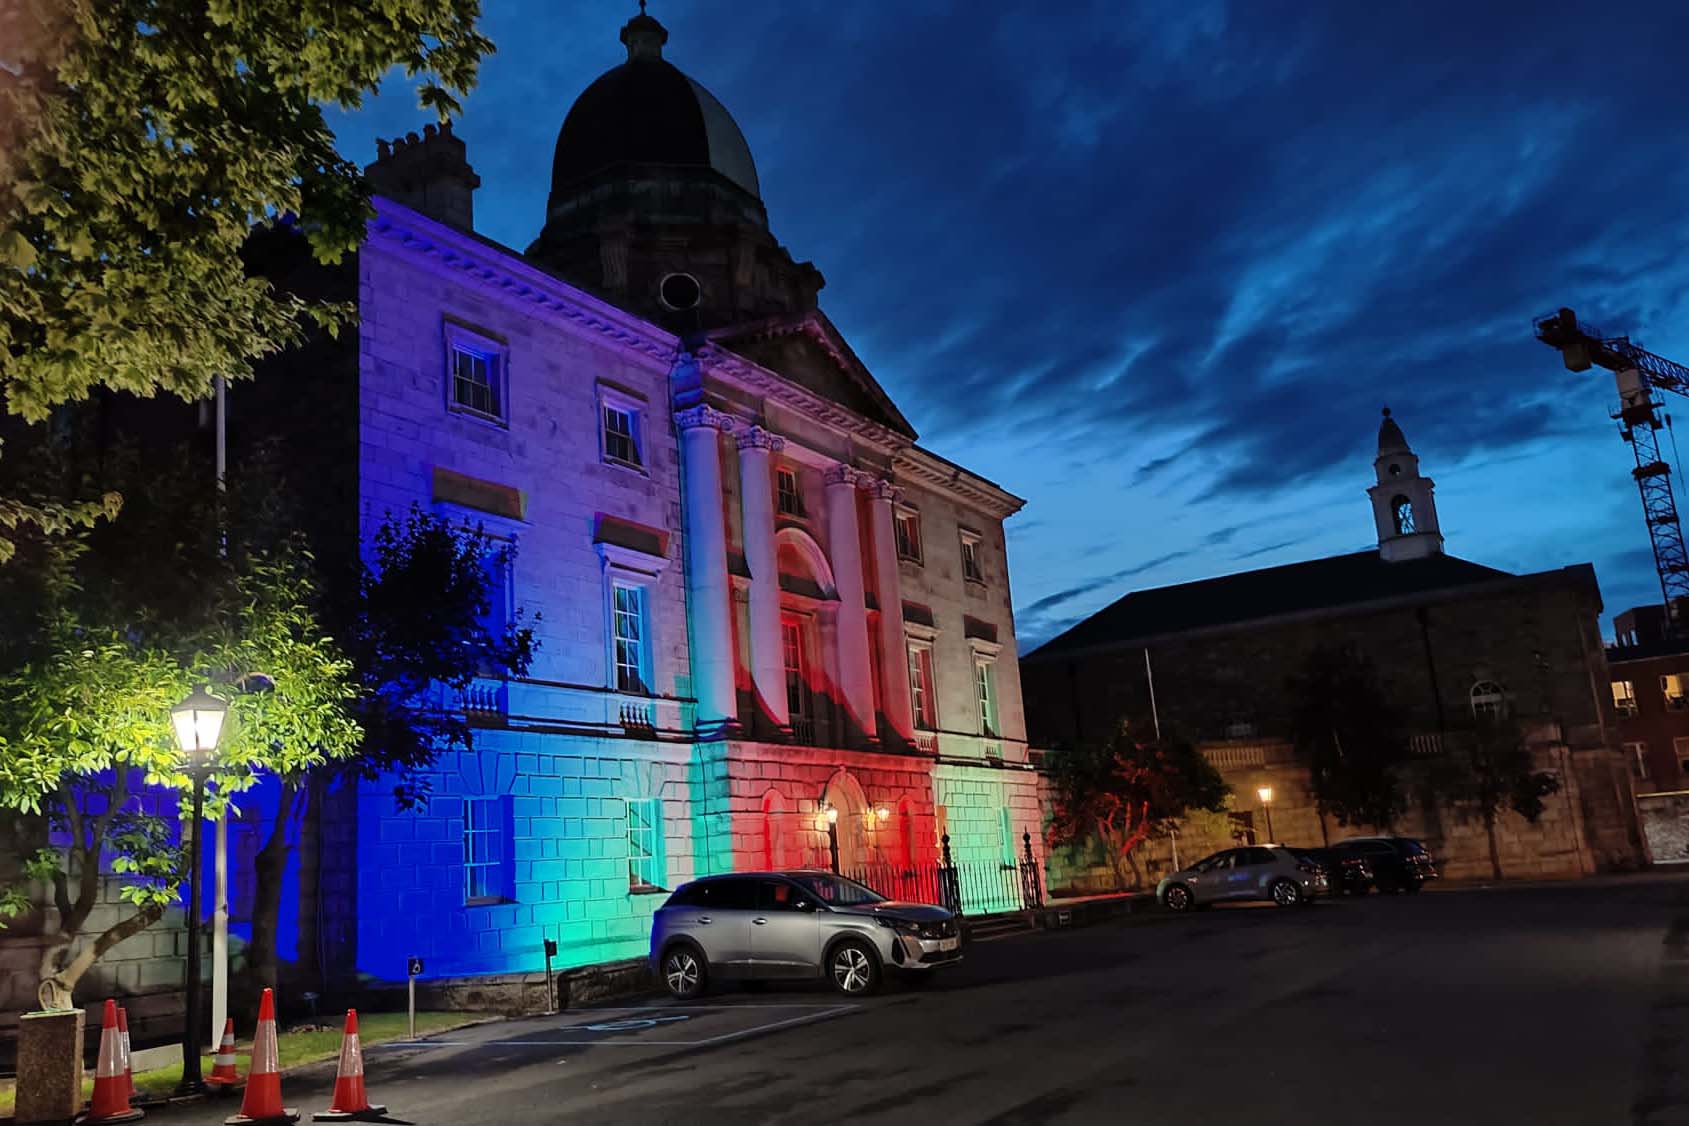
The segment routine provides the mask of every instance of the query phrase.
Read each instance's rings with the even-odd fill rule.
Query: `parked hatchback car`
[[[1399,891],[1417,893],[1425,882],[1439,877],[1433,857],[1420,841],[1411,838],[1378,836],[1349,838],[1332,846],[1340,855],[1362,857],[1373,870],[1375,884],[1381,892]]]
[[[1284,907],[1304,905],[1330,891],[1325,871],[1315,863],[1298,857],[1292,849],[1279,845],[1258,845],[1223,850],[1163,879],[1157,887],[1157,900],[1172,911],[1185,911],[1223,901],[1262,899]]]
[[[960,920],[940,906],[891,901],[860,884],[825,871],[795,870],[709,876],[679,887],[654,915],[650,953],[655,971],[671,995],[683,999],[695,998],[715,980],[825,979],[840,993],[857,997],[877,990],[886,971],[921,976],[962,959]]]
[[[1357,853],[1345,853],[1329,848],[1292,848],[1293,852],[1301,859],[1310,861],[1320,866],[1326,874],[1329,890],[1332,895],[1365,895],[1374,885],[1374,875],[1365,857]]]

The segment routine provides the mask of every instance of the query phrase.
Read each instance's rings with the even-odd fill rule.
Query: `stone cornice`
[[[367,242],[406,256],[429,260],[434,267],[457,274],[466,282],[489,290],[511,304],[524,304],[622,351],[670,365],[679,349],[678,338],[652,324],[589,295],[533,264],[514,249],[447,226],[379,195],[373,201],[376,213],[367,224]]]
[[[706,343],[697,350],[697,358],[708,376],[726,379],[759,396],[778,403],[808,418],[822,423],[889,457],[907,444],[907,439],[894,431],[800,386],[784,377],[714,343]]]
[[[896,451],[893,460],[894,469],[902,480],[951,494],[1000,520],[1011,516],[1024,506],[1025,501],[991,482],[916,446],[907,446]]]
[[[733,433],[740,423],[734,416],[705,404],[674,412],[674,418],[678,429],[684,431],[701,427],[715,428],[726,433]]]

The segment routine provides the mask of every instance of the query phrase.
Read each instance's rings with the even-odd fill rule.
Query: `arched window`
[[[1393,521],[1396,534],[1401,535],[1413,534],[1416,530],[1412,503],[1406,496],[1398,495],[1392,499],[1391,505]]]
[[[1475,683],[1470,692],[1470,704],[1474,717],[1483,720],[1492,720],[1505,718],[1508,713],[1508,704],[1504,690],[1497,682],[1482,680]]]

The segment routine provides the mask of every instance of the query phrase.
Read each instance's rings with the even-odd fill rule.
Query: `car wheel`
[[[1194,905],[1194,897],[1188,888],[1181,884],[1175,884],[1168,888],[1164,897],[1164,904],[1169,910],[1182,913],[1190,910]]]
[[[875,954],[861,941],[852,939],[840,943],[830,952],[827,962],[829,980],[836,991],[847,996],[864,996],[875,992],[879,986],[880,970]]]
[[[708,972],[704,958],[696,947],[683,943],[673,946],[665,953],[662,964],[662,976],[664,985],[672,997],[682,1000],[690,1000],[702,995],[708,981]]]
[[[1286,879],[1281,879],[1274,882],[1269,889],[1272,900],[1278,907],[1293,907],[1302,903],[1305,898],[1301,890],[1293,881]]]

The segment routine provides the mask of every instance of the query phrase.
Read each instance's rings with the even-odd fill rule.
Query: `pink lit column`
[[[899,569],[895,541],[893,505],[900,494],[889,480],[874,481],[871,490],[871,525],[876,577],[876,596],[879,607],[878,630],[881,653],[881,702],[888,725],[906,743],[914,743],[914,728],[910,680],[903,624]]]
[[[784,440],[757,426],[738,435],[744,550],[751,579],[749,594],[749,632],[752,678],[763,715],[782,730],[790,725],[782,646],[774,500],[771,483],[771,456],[784,447]]]
[[[685,546],[685,578],[691,646],[691,665],[696,702],[696,727],[700,732],[715,733],[735,722],[737,710],[732,643],[731,610],[718,436],[733,429],[732,417],[705,405],[677,412],[674,417],[681,436]]]
[[[858,483],[865,476],[850,466],[839,465],[827,470],[824,477],[830,560],[838,599],[837,632],[838,682],[843,705],[857,731],[866,739],[874,739],[876,729],[859,522],[856,495]]]

